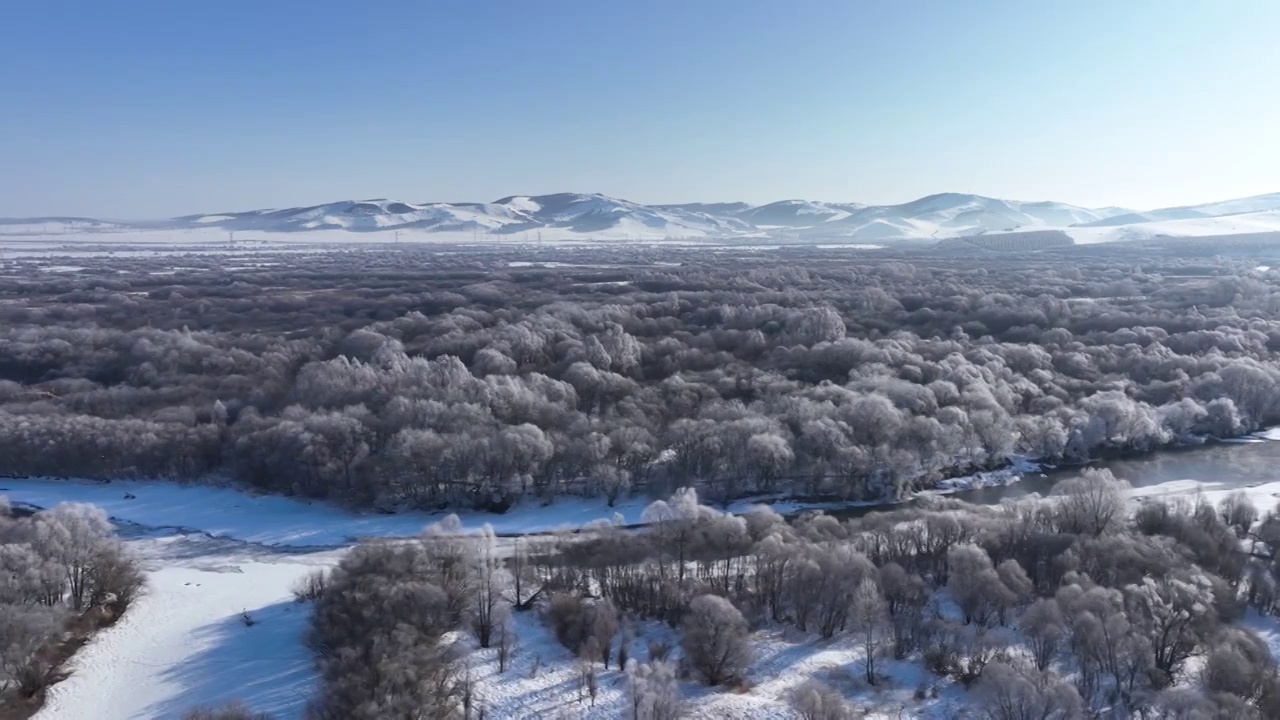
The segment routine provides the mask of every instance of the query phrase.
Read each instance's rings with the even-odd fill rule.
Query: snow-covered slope
[[[1077,244],[1088,244],[1125,241],[1144,240],[1162,236],[1173,237],[1195,237],[1248,234],[1270,232],[1280,232],[1280,210],[1275,211],[1236,214],[1217,217],[1201,217],[1182,219],[1158,220],[1111,225],[1092,224],[1085,226],[1070,227],[1063,229]]]
[[[518,209],[500,204],[454,204],[438,203],[418,205],[381,199],[337,202],[310,207],[188,216],[175,219],[176,224],[194,227],[220,227],[230,230],[248,230],[286,232],[332,229],[367,231],[402,228],[418,228],[440,230],[496,230],[510,224],[528,222],[530,218]]]
[[[646,205],[597,194],[561,193],[537,196],[512,196],[484,204],[448,203],[414,204],[384,200],[348,201],[311,207],[191,216],[176,219],[183,226],[278,232],[294,232],[338,229],[361,232],[394,229],[415,229],[435,232],[460,231],[505,235],[535,230],[605,238],[726,237],[785,229],[806,236],[885,240],[951,237],[1001,231],[1054,228],[1102,220],[1106,214],[1060,203],[1007,201],[972,195],[950,193],[935,195],[899,205],[881,206],[789,200],[754,207],[741,203]]]
[[[1103,213],[1067,204],[1047,201],[1031,202],[1003,200],[968,194],[942,193],[899,205],[866,207],[812,231],[828,234],[834,231],[850,237],[866,239],[911,238],[942,238],[1001,232],[1053,229],[1103,219]]]
[[[747,209],[739,212],[736,216],[758,227],[809,227],[829,222],[843,220],[866,206],[854,204],[821,203],[798,199],[781,201]]]
[[[298,232],[328,230],[362,232],[409,229],[436,232],[475,232],[489,234],[508,234],[534,230],[562,230],[585,236],[599,234],[647,237],[699,237],[733,235],[750,229],[749,225],[716,208],[720,215],[690,206],[647,206],[598,194],[563,193],[539,196],[512,196],[490,203],[435,203],[417,204],[381,199],[339,202],[307,207],[196,215],[174,219],[177,225],[187,227],[209,227],[270,232]]]
[[[1139,212],[1117,207],[1091,209],[1058,202],[1005,200],[969,194],[940,193],[897,205],[869,205],[791,200],[755,205],[737,202],[647,205],[599,194],[559,193],[546,195],[516,195],[485,203],[412,203],[382,199],[337,202],[305,207],[191,215],[168,220],[141,222],[108,222],[84,218],[0,219],[0,237],[31,237],[148,232],[222,232],[287,233],[310,238],[326,233],[339,239],[351,233],[406,232],[411,239],[531,239],[530,232],[549,240],[645,240],[753,237],[776,237],[796,241],[850,240],[854,241],[935,240],[994,233],[1063,230],[1078,242],[1104,242],[1160,236],[1193,236],[1278,230],[1275,214],[1280,213],[1280,193],[1197,205]]]
[[[1222,217],[1247,214],[1280,212],[1280,192],[1243,198],[1197,205],[1175,207],[1142,212],[1124,212],[1115,214],[1086,224],[1090,226],[1113,226]]]

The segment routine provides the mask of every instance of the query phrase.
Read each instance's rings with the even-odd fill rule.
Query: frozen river
[[[1139,457],[1098,462],[1089,467],[1108,468],[1117,477],[1128,481],[1134,489],[1133,496],[1140,497],[1201,492],[1213,499],[1237,490],[1247,491],[1262,512],[1275,506],[1280,487],[1280,440],[1263,440],[1248,442],[1228,442],[1162,451]],[[1055,485],[1080,473],[1083,468],[1071,468],[1026,476],[1020,481],[1009,486],[984,488],[956,493],[954,497],[977,503],[989,504],[1034,493],[1048,494]]]

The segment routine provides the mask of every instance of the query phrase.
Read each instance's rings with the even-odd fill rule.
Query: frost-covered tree
[[[471,618],[478,642],[482,648],[488,648],[492,640],[494,629],[500,621],[502,613],[506,610],[506,595],[512,583],[509,571],[504,567],[496,548],[496,538],[492,526],[485,524],[476,539],[474,581],[475,588],[471,613]]]
[[[829,686],[816,680],[807,680],[792,690],[789,699],[792,709],[804,720],[853,720],[860,716],[851,704],[838,692]]]
[[[1224,523],[1242,537],[1247,535],[1258,518],[1258,511],[1243,492],[1234,492],[1227,496],[1218,507]]]
[[[981,703],[979,712],[981,716],[990,720],[1078,720],[1085,717],[1085,707],[1079,694],[1069,682],[1053,674],[1002,662],[994,662],[985,667],[974,691]]]
[[[973,622],[983,626],[992,623],[1001,609],[1012,603],[1015,596],[1003,583],[985,550],[973,544],[965,544],[952,547],[947,551],[948,588],[963,612],[965,623]]]
[[[647,663],[637,663],[633,661],[625,667],[628,681],[628,720],[677,720],[684,715],[684,700],[681,694],[675,668],[672,664],[658,660]]]
[[[77,612],[83,610],[91,597],[95,564],[101,552],[112,536],[113,528],[104,511],[96,506],[77,503],[64,503],[51,510],[37,515],[34,540],[41,554],[51,559],[63,569],[70,607]]]
[[[750,662],[749,631],[747,623],[740,611],[724,598],[712,595],[701,595],[691,601],[683,622],[682,648],[692,670],[708,685],[718,685],[740,679],[746,671]]]
[[[73,620],[81,632],[91,632],[125,612],[144,586],[144,578],[137,562],[114,535],[112,526],[102,509],[86,504],[62,504],[51,510],[12,519],[0,513],[0,706],[15,695],[30,699],[59,678],[51,647],[58,643]]]
[[[1184,663],[1212,633],[1216,626],[1215,602],[1212,582],[1201,572],[1183,572],[1171,573],[1159,579],[1147,577],[1139,584],[1130,585],[1125,588],[1125,605],[1129,619],[1141,626],[1141,631],[1150,644],[1154,668],[1161,673],[1162,682],[1172,684]]]
[[[321,677],[320,689],[308,707],[308,716],[323,720],[370,720],[399,717],[429,717],[446,719],[460,717],[464,675],[458,663],[458,648],[441,640],[448,631],[458,626],[459,619],[451,606],[451,595],[434,583],[441,575],[439,558],[432,555],[432,546],[422,543],[365,543],[353,549],[332,572],[328,587],[315,604],[308,641],[316,655]]]
[[[1125,517],[1125,500],[1124,493],[1128,486],[1126,482],[1116,479],[1109,470],[1086,469],[1077,476],[1064,481],[1054,487],[1053,495],[1059,499],[1055,511],[1059,531],[1078,534],[1097,536],[1115,528]]]
[[[866,682],[873,685],[877,682],[875,671],[875,658],[885,640],[888,617],[888,606],[878,584],[871,577],[862,580],[854,590],[849,602],[850,626],[857,637],[864,654],[864,666]]]
[[[1052,598],[1042,598],[1031,604],[1022,614],[1018,622],[1018,627],[1031,653],[1035,668],[1040,671],[1047,670],[1058,655],[1066,640],[1069,632],[1064,616],[1056,600]]]

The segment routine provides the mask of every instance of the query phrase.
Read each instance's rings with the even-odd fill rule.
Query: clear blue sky
[[[1145,208],[1280,191],[1280,1],[1076,0],[856,2],[852,0],[746,0],[339,2],[125,0],[121,1],[9,3],[0,16],[0,217],[63,213],[127,219],[383,196],[412,201],[492,200],[505,195],[564,191],[601,192],[642,202],[809,199],[887,204],[941,191]]]

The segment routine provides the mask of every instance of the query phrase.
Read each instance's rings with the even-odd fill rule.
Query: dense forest
[[[662,494],[690,484],[709,502],[773,492],[856,499],[903,496],[945,478],[1003,465],[1013,453],[1062,462],[1246,432],[1280,420],[1280,279],[1243,255],[1215,257],[1208,245],[1073,248],[1023,255],[966,248],[892,252],[728,248],[400,248],[287,255],[268,252],[228,254],[98,256],[46,272],[37,260],[10,260],[0,272],[0,473],[101,478],[235,478],[267,490],[383,508],[472,506],[501,510],[524,496]]]
[[[353,550],[330,575],[315,575],[299,588],[299,598],[315,600],[312,641],[323,679],[308,715],[311,719],[486,718],[472,683],[469,655],[483,648],[497,648],[498,673],[505,673],[514,638],[512,613],[535,612],[578,661],[578,697],[563,693],[589,716],[671,720],[684,716],[690,699],[712,697],[691,689],[700,684],[739,694],[770,678],[756,674],[756,630],[784,625],[817,642],[851,636],[860,652],[857,677],[838,674],[839,686],[811,676],[790,689],[793,716],[810,720],[854,720],[870,708],[852,696],[896,681],[881,670],[885,662],[917,663],[933,678],[915,692],[921,710],[940,685],[963,690],[959,711],[926,716],[994,720],[1067,720],[1140,718],[1144,720],[1258,720],[1280,717],[1280,673],[1268,644],[1239,622],[1248,612],[1272,617],[1280,608],[1280,512],[1260,512],[1240,493],[1217,505],[1191,498],[1128,503],[1126,483],[1099,469],[1064,482],[1050,495],[983,507],[946,499],[844,521],[817,512],[788,521],[764,506],[737,517],[700,504],[691,488],[651,505],[641,530],[596,525],[549,540],[525,541],[500,552],[492,533],[461,533],[455,523],[432,526],[418,541],[368,543]],[[624,702],[594,711],[602,673],[621,667],[627,688]],[[630,630],[646,622],[662,622],[678,631],[679,644],[640,643]],[[716,716],[703,705],[696,716]]]

